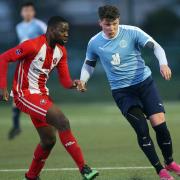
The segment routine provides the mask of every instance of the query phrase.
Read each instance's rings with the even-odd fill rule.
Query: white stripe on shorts
[[[38,109],[43,112],[47,113],[47,111],[41,108],[34,104],[33,104],[26,99],[22,97],[20,97],[24,102],[33,107]]]
[[[24,101],[20,99],[20,98],[17,99],[25,106],[31,110],[44,116],[46,116],[46,113],[43,113],[38,110],[35,109],[28,105],[24,102],[22,102]]]

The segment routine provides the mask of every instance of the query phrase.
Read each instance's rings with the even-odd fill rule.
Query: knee
[[[165,117],[164,113],[156,113],[158,114],[151,115],[149,118],[152,125],[152,127],[158,126],[159,125],[165,122]]]
[[[71,128],[70,127],[69,121],[65,116],[64,114],[60,112],[60,113],[57,114],[56,119],[57,125],[57,129],[63,131]]]
[[[149,136],[149,129],[146,118],[145,117],[143,112],[140,107],[136,106],[134,107],[132,107],[128,112],[126,117],[135,130],[138,137],[138,138],[143,137]]]
[[[53,137],[46,137],[45,139],[41,139],[41,144],[43,148],[43,149],[47,150],[51,150],[54,146],[56,143],[56,136],[51,136]]]

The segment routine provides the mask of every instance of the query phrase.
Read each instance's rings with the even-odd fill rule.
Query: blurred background
[[[149,1],[141,0],[60,0],[45,0],[43,1],[33,0],[36,7],[36,17],[46,22],[47,22],[50,16],[57,15],[63,16],[70,21],[70,34],[69,41],[67,45],[70,70],[73,78],[79,78],[81,68],[84,60],[87,44],[90,38],[99,31],[97,11],[98,7],[107,4],[115,5],[119,7],[121,15],[121,23],[138,26],[150,35],[162,45],[166,52],[170,67],[172,68],[173,76],[171,82],[166,82],[161,78],[157,61],[152,52],[143,51],[143,56],[147,65],[149,65],[153,72],[153,75],[158,85],[158,87],[164,100],[171,100],[175,101],[180,99],[180,83],[178,77],[180,73],[180,62],[179,64],[180,56],[180,0],[153,0]],[[89,91],[85,94],[81,95],[73,92],[68,93],[61,88],[60,87],[57,82],[56,74],[53,74],[48,83],[50,88],[51,93],[55,100],[63,102],[74,101],[111,101],[112,99],[108,84],[103,70],[99,62],[94,74],[88,85]],[[28,1],[18,0],[0,0],[0,53],[18,44],[18,39],[15,30],[15,25],[22,20],[20,14],[20,8],[22,3]],[[10,80],[13,75],[14,69],[14,65],[11,65],[9,73]]]

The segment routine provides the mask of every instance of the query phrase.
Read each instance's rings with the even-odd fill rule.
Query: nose
[[[114,28],[113,25],[110,25],[108,28],[109,31],[113,31]]]
[[[64,36],[67,37],[68,37],[68,32],[65,32]]]

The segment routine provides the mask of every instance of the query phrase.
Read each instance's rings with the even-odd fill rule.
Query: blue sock
[[[16,128],[20,128],[19,119],[20,115],[20,111],[17,107],[13,107],[12,109],[13,113],[13,127]]]

